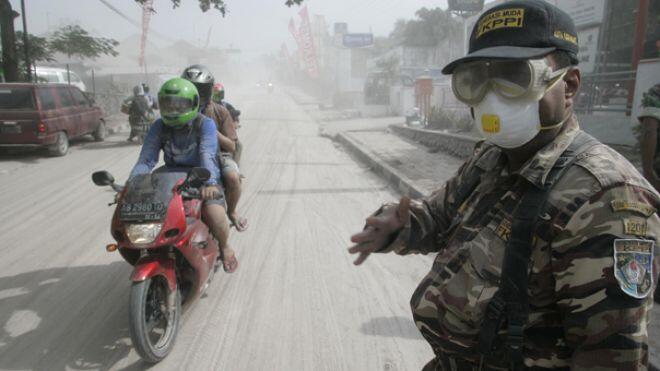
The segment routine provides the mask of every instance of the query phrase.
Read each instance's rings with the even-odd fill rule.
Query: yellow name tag
[[[515,27],[519,28],[523,27],[524,15],[524,8],[511,8],[509,9],[504,9],[496,11],[486,15],[479,21],[478,25],[477,38],[484,34],[493,30],[504,28],[510,28]]]
[[[512,228],[512,222],[507,219],[503,219],[496,229],[496,233],[502,240],[507,241],[509,240]]]
[[[487,133],[499,133],[500,131],[500,121],[499,116],[491,114],[483,114],[481,119],[483,131]]]
[[[611,203],[612,208],[615,212],[624,211],[629,211],[636,212],[648,217],[649,216],[656,212],[656,209],[649,205],[640,202],[621,200],[612,200]]]
[[[554,37],[560,39],[564,40],[573,44],[578,45],[578,42],[577,37],[569,33],[563,31],[557,30],[554,33]]]
[[[634,235],[639,236],[646,236],[648,227],[645,220],[629,219],[623,219],[624,229],[624,234]]]

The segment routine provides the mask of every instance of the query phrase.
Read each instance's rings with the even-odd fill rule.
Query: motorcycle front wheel
[[[144,281],[132,283],[129,304],[129,329],[132,342],[138,354],[147,362],[156,363],[165,358],[173,348],[178,331],[181,312],[181,302],[178,287],[176,292],[172,293],[165,278],[161,276],[156,276]],[[170,294],[174,295],[173,302],[168,307],[168,298]]]

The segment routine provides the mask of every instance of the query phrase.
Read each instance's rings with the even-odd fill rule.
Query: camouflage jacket
[[[524,334],[525,366],[535,369],[567,369],[632,370],[645,369],[648,361],[647,332],[658,260],[654,258],[654,247],[660,228],[660,220],[656,212],[660,197],[627,160],[606,145],[598,144],[580,155],[553,187],[535,228],[529,285],[530,315]],[[425,199],[412,201],[409,220],[404,228],[382,252],[411,253],[437,253],[432,269],[419,285],[410,301],[417,326],[436,354],[437,369],[444,369],[440,364],[449,357],[476,365],[483,361],[484,369],[508,369],[507,352],[500,348],[493,357],[481,359],[476,347],[486,305],[497,290],[505,244],[511,233],[512,215],[523,193],[523,183],[540,186],[559,157],[581,130],[574,117],[562,133],[551,143],[542,149],[517,172],[508,173],[506,156],[497,147],[483,143],[476,146],[474,154],[444,186]],[[455,198],[469,169],[476,166],[482,170],[480,182],[460,205]],[[497,343],[504,344],[505,327],[499,333]]]

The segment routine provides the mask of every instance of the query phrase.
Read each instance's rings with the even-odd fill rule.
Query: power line
[[[142,28],[141,23],[133,19],[121,11],[111,4],[106,0],[98,0],[103,4],[111,10],[127,21],[134,26],[141,30]],[[161,39],[167,41],[172,42],[175,40],[152,30],[151,35],[155,36]]]
[[[98,0],[110,9],[119,15],[133,25],[137,27],[141,27],[141,25],[136,21],[125,14],[111,4],[109,3],[105,0]]]

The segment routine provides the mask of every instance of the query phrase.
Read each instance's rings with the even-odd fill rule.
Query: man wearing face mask
[[[580,130],[572,105],[580,84],[581,75],[577,65],[578,44],[575,27],[569,15],[542,0],[510,1],[485,11],[479,18],[471,34],[469,54],[447,65],[442,72],[452,75],[453,90],[458,99],[470,106],[477,126],[485,139],[453,178],[428,197],[416,201],[404,196],[398,204],[385,204],[368,219],[365,228],[350,239],[356,244],[348,251],[359,256],[354,264],[361,265],[372,252],[437,254],[432,269],[414,292],[411,302],[415,323],[436,354],[423,370],[586,370],[646,370],[648,361],[648,325],[657,271],[657,243],[660,221],[656,213],[660,197],[653,187],[619,154]]]

